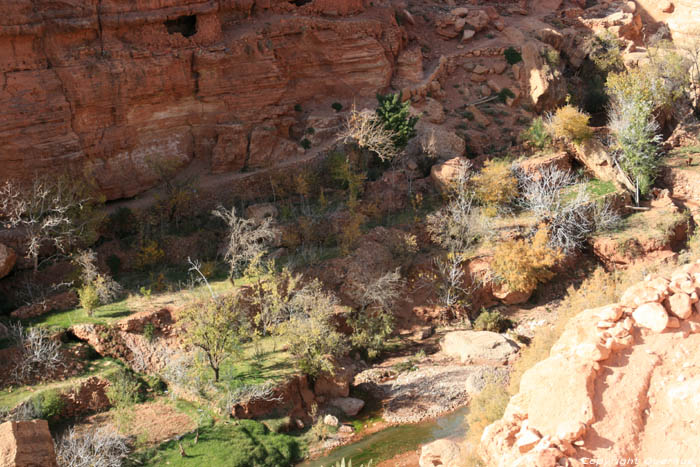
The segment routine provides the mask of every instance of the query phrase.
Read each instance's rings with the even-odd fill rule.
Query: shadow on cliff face
[[[166,20],[164,23],[169,34],[174,34],[178,33],[187,38],[197,34],[197,19],[196,15],[184,15],[186,16],[181,16],[173,20]]]

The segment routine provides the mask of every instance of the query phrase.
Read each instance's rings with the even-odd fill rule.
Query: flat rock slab
[[[363,400],[355,398],[349,397],[339,397],[331,400],[330,403],[333,406],[338,408],[344,412],[348,416],[354,416],[358,414],[365,404]]]
[[[448,355],[459,358],[464,363],[487,364],[503,364],[518,351],[519,347],[514,342],[502,335],[497,333],[486,331],[455,331],[446,334],[442,343],[442,349]]]

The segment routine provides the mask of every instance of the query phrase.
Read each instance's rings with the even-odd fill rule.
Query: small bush
[[[338,102],[333,102],[331,106],[336,112],[340,112],[342,110],[343,106],[342,104]]]
[[[523,131],[521,135],[523,140],[528,143],[532,147],[541,150],[543,150],[551,145],[552,141],[551,137],[547,130],[544,122],[542,118],[538,117],[533,119],[528,129]]]
[[[522,61],[522,57],[521,53],[511,46],[504,50],[504,56],[508,64],[513,65]]]
[[[78,289],[79,300],[82,308],[87,312],[88,316],[91,316],[96,308],[99,306],[100,302],[99,296],[96,287],[92,284],[87,284]]]
[[[504,161],[499,161],[489,160],[485,164],[481,172],[472,178],[476,197],[482,204],[491,207],[497,207],[506,205],[512,202],[518,196],[518,180],[512,172],[509,164]]]
[[[151,323],[146,323],[144,326],[143,331],[143,335],[149,343],[153,341],[155,336],[155,326]]]
[[[556,138],[561,138],[571,142],[580,143],[586,140],[592,136],[592,131],[589,125],[590,116],[569,104],[558,109],[551,118],[550,127],[553,134]]]
[[[165,259],[165,253],[156,240],[152,240],[143,244],[138,253],[136,260],[137,266],[141,269],[147,269],[156,265]]]
[[[548,247],[549,237],[546,228],[540,227],[532,239],[526,239],[512,240],[500,243],[494,250],[494,257],[492,265],[495,273],[514,291],[528,293],[534,291],[538,283],[550,280],[554,275],[550,269],[561,257],[561,253]]]
[[[483,310],[474,322],[473,328],[478,331],[487,331],[499,333],[504,332],[508,329],[511,328],[513,323],[496,310],[490,311]]]
[[[48,390],[39,394],[32,399],[33,408],[35,413],[40,415],[41,418],[48,420],[55,419],[59,417],[63,409],[64,403],[58,391],[56,390]]]
[[[311,148],[311,141],[306,138],[305,138],[301,140],[300,144],[304,149],[308,149]]]
[[[295,104],[294,106],[294,110],[297,112],[302,112],[302,106],[299,104]]]

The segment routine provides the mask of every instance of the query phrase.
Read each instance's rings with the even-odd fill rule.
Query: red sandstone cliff
[[[402,33],[390,9],[375,7],[363,12],[362,0],[315,0],[308,3],[273,0],[77,0],[50,2],[18,0],[3,4],[0,22],[0,105],[4,110],[0,126],[0,177],[28,178],[37,173],[54,173],[64,167],[90,171],[109,200],[133,195],[152,186],[156,178],[148,163],[152,158],[179,161],[184,165],[197,158],[212,171],[231,171],[268,166],[278,161],[298,155],[300,148],[289,132],[298,115],[292,108],[317,96],[340,97],[368,96],[390,84],[395,60],[402,46]]]

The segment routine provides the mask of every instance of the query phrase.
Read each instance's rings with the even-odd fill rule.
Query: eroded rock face
[[[391,9],[382,9],[348,19],[329,16],[361,13],[363,3],[357,0],[317,0],[300,8],[287,1],[241,2],[201,0],[68,2],[36,4],[28,0],[20,0],[4,7],[0,35],[0,104],[5,110],[0,132],[2,176],[25,180],[37,173],[56,173],[56,169],[88,170],[108,199],[132,196],[152,186],[157,178],[152,165],[164,163],[187,166],[194,158],[206,161],[213,172],[269,166],[298,154],[298,146],[288,131],[294,120],[293,106],[319,95],[342,96],[352,93],[369,96],[390,83],[394,60],[400,49],[402,39]],[[297,13],[288,19],[272,15]]]
[[[673,5],[673,9],[665,12],[673,11],[673,15],[669,18],[667,22],[673,38],[674,42],[681,44],[692,44],[700,39],[700,29],[698,26],[700,23],[700,1],[696,0],[674,0]]]
[[[626,290],[620,303],[581,312],[570,320],[560,338],[552,348],[549,356],[522,375],[519,393],[511,399],[502,419],[487,427],[481,439],[481,451],[488,465],[500,466],[529,465],[580,465],[586,459],[659,458],[664,456],[692,460],[700,458],[700,430],[688,421],[696,417],[700,408],[696,392],[700,382],[700,370],[695,362],[700,354],[700,318],[696,310],[688,311],[689,306],[697,303],[700,284],[700,261],[683,266],[668,278],[650,277]]]
[[[57,466],[53,440],[46,420],[31,420],[33,421],[7,422],[0,424],[0,465],[7,467],[52,467]]]

